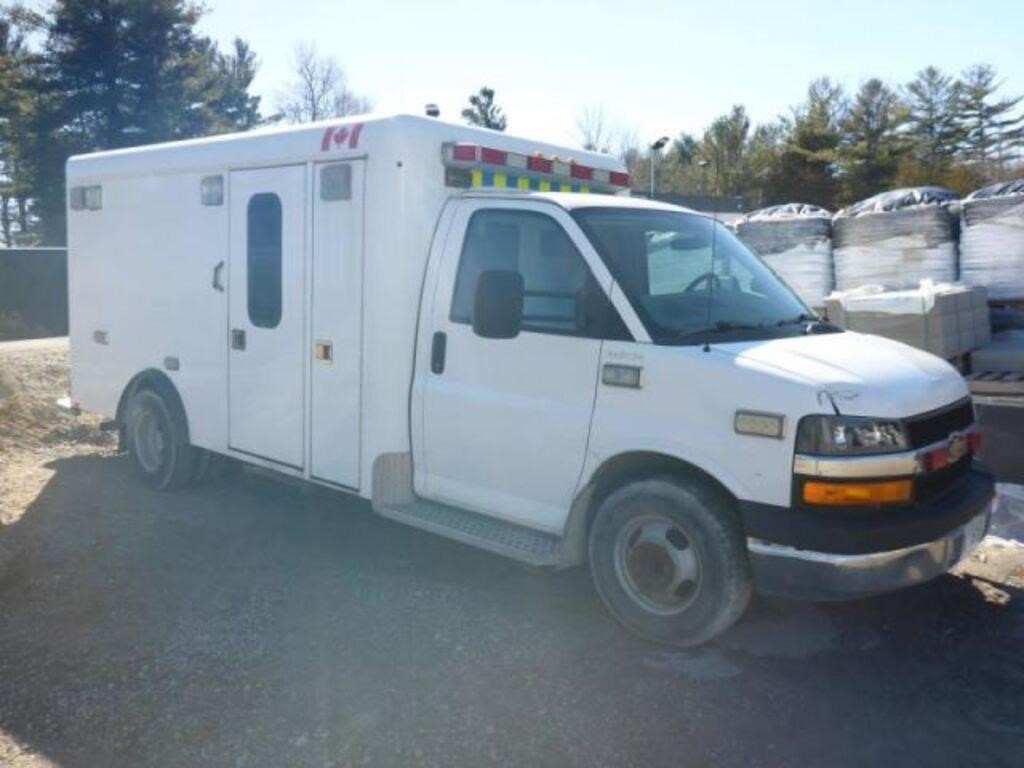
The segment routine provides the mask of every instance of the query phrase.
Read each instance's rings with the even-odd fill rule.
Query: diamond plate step
[[[561,557],[561,537],[476,513],[434,502],[420,500],[413,502],[379,507],[380,514],[388,518],[534,565],[558,565]]]

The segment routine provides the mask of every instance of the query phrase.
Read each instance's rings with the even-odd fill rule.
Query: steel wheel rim
[[[648,611],[662,615],[680,614],[692,605],[700,590],[702,572],[700,557],[685,529],[667,515],[647,514],[629,521],[618,533],[615,544],[615,568],[619,581],[631,599]]]
[[[163,466],[166,443],[163,431],[156,415],[148,410],[143,409],[137,414],[134,424],[134,444],[137,458],[140,464],[147,473],[155,473]]]

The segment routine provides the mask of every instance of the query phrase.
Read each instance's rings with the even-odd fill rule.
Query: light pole
[[[650,199],[654,199],[655,185],[655,162],[657,154],[669,141],[669,137],[663,136],[650,145]]]

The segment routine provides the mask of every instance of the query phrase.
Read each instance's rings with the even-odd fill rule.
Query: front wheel
[[[633,482],[611,493],[599,507],[590,533],[589,552],[591,571],[597,591],[610,612],[629,629],[647,638],[679,646],[698,645],[725,631],[741,616],[749,601],[752,589],[744,539],[732,506],[715,491],[698,483],[684,483],[671,477]]]
[[[158,490],[170,490],[187,484],[193,478],[195,451],[187,442],[180,420],[174,418],[165,399],[152,390],[144,389],[132,396],[126,411],[125,426],[128,449],[137,473],[146,484]]]

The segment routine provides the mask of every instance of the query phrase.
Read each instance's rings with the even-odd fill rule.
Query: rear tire
[[[613,492],[601,503],[590,531],[589,548],[590,568],[597,591],[610,612],[631,631],[646,638],[678,646],[691,646],[704,643],[728,629],[743,614],[753,590],[744,537],[731,502],[713,488],[699,483],[686,483],[671,477],[632,482]]]
[[[188,484],[194,478],[196,451],[187,443],[183,414],[176,419],[164,398],[153,390],[143,389],[133,395],[126,408],[125,427],[127,447],[137,473],[144,483],[157,490],[172,490]]]

